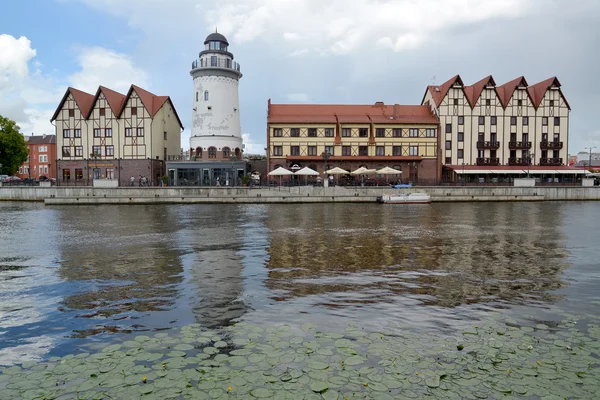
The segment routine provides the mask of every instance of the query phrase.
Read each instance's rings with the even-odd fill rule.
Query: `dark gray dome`
[[[210,34],[209,34],[205,40],[204,44],[206,44],[212,41],[218,41],[223,42],[228,45],[230,45],[225,37],[225,36],[217,32],[215,32]]]

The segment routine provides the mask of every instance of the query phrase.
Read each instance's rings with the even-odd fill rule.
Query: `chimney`
[[[44,140],[46,138],[46,134],[44,134],[42,136]]]
[[[393,109],[394,118],[396,119],[399,118],[400,110],[400,105],[398,104],[394,104]]]
[[[376,103],[375,101],[375,106],[378,107],[382,107],[384,106],[384,102],[378,101]]]

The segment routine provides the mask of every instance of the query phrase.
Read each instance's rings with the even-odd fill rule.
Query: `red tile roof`
[[[32,135],[30,136],[26,136],[24,137],[26,144],[30,145],[51,144],[55,144],[56,142],[56,135]]]
[[[372,105],[330,105],[286,104],[272,104],[269,100],[268,113],[268,123],[275,123],[358,123],[385,123],[396,124],[403,123],[438,124],[439,120],[431,114],[427,106],[403,105],[386,105],[379,103]]]
[[[527,82],[523,76],[521,76],[502,85],[497,88],[498,89],[501,102],[504,108],[506,108],[515,91],[517,87],[522,86],[526,87],[528,86]]]
[[[460,75],[456,75],[441,85],[439,86],[429,85],[425,94],[422,101],[423,102],[428,91],[430,91],[435,102],[436,107],[439,107],[442,101],[446,96],[450,88],[456,83],[462,86],[464,86],[463,82]]]
[[[543,81],[528,87],[528,92],[531,98],[535,108],[539,107],[547,91],[552,87],[557,87],[568,108],[571,109],[566,99],[562,93],[560,89],[561,85],[556,77],[552,77]]]
[[[132,84],[129,89],[127,95],[124,95],[111,89],[101,86],[98,89],[95,96],[85,92],[69,87],[52,117],[51,122],[56,119],[66,100],[69,94],[72,94],[81,112],[85,119],[89,118],[94,105],[98,98],[100,93],[103,92],[114,115],[118,118],[124,110],[125,106],[133,91],[135,90],[149,114],[153,117],[168,100],[182,130],[183,126],[175,108],[169,96],[158,96],[144,89]]]
[[[492,76],[490,75],[486,77],[470,86],[466,86],[464,89],[468,100],[472,107],[476,105],[478,100],[486,86],[492,86],[495,88],[496,84]]]

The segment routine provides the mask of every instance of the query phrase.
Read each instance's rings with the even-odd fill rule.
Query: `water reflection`
[[[271,238],[268,285],[277,300],[288,300],[303,296],[321,296],[313,304],[331,307],[357,306],[381,303],[453,307],[465,304],[498,302],[513,303],[527,300],[552,301],[551,291],[562,286],[560,275],[564,265],[565,250],[561,248],[562,237],[557,227],[563,223],[561,211],[554,204],[496,204],[492,208],[473,203],[423,206],[326,205],[296,208],[291,212],[284,207],[272,207],[267,221]]]

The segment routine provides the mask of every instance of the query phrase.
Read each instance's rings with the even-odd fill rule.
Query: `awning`
[[[489,170],[480,169],[474,170],[476,169],[470,169],[460,170],[456,169],[454,170],[457,174],[461,175],[462,174],[493,174],[494,172],[488,169]]]

